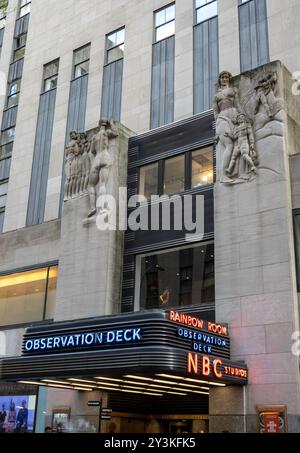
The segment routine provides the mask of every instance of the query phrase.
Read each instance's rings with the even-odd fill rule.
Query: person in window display
[[[5,433],[5,425],[7,416],[6,407],[4,403],[2,406],[2,409],[0,413],[0,433]]]
[[[22,406],[19,411],[17,417],[16,424],[16,428],[15,432],[27,432],[28,426],[28,410],[26,406],[26,402],[24,399],[22,402]]]
[[[13,400],[12,401],[11,399],[10,406],[7,418],[7,433],[13,433],[15,429],[16,423],[16,413],[15,404]]]

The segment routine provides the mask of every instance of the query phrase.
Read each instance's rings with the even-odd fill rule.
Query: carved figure
[[[82,159],[82,170],[81,189],[81,193],[87,192],[88,188],[88,184],[91,168],[90,147],[90,143],[87,138],[87,134],[85,133],[81,133],[80,135],[81,139]]]
[[[71,198],[76,191],[76,187],[77,181],[76,182],[77,165],[75,162],[75,156],[79,154],[79,149],[78,136],[77,132],[73,131],[70,134],[70,141],[66,148],[65,172],[66,176],[65,187],[65,199]]]
[[[273,110],[274,104],[276,99],[273,91],[274,87],[277,82],[277,73],[270,73],[264,77],[259,79],[258,83],[255,88],[258,100],[257,108],[255,114],[257,114],[261,103],[263,105],[269,118],[273,118],[275,113]]]
[[[106,188],[109,176],[110,168],[112,164],[112,159],[109,150],[110,140],[117,137],[118,133],[112,120],[100,120],[99,125],[99,131],[92,139],[90,151],[95,157],[91,169],[89,179],[88,189],[90,200],[90,204],[91,210],[88,217],[91,217],[95,215],[97,211],[96,206],[96,199],[98,195],[104,195],[108,192]],[[105,206],[100,208],[100,211],[105,210]],[[97,187],[99,183],[99,192],[97,195]]]
[[[237,118],[237,124],[234,129],[232,139],[235,144],[229,166],[225,173],[231,176],[234,172],[236,168],[237,160],[240,157],[244,162],[246,169],[248,166],[249,170],[247,173],[252,173],[256,174],[256,162],[255,141],[252,126],[244,114],[240,113]],[[242,178],[243,178],[243,175],[238,175]]]
[[[238,90],[232,86],[232,75],[227,71],[222,71],[219,77],[219,87],[215,96],[213,106],[216,122],[216,137],[219,149],[222,156],[221,172],[220,181],[224,183],[232,183],[232,180],[228,176],[227,171],[229,167],[233,151],[234,143],[233,139],[234,125],[238,114],[241,110]]]

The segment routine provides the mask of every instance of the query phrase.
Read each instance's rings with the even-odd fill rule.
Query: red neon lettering
[[[198,354],[188,353],[188,371],[189,373],[193,373],[197,374],[198,372]]]
[[[202,367],[202,372],[204,376],[209,376],[210,374],[210,361],[209,357],[205,356],[203,356]]]
[[[222,361],[220,359],[216,359],[213,364],[214,372],[215,376],[220,379],[222,378],[222,374],[219,370],[218,372],[218,366],[222,366]]]

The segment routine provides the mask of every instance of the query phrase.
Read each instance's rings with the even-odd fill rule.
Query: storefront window
[[[213,158],[212,147],[202,149],[192,152],[192,188],[196,188],[205,185],[209,184],[213,184],[214,180],[213,165]]]
[[[47,268],[37,269],[25,272],[15,274],[0,276],[0,315],[1,325],[6,325],[19,324],[37,321],[41,321],[45,319],[52,319],[54,314],[56,295],[57,266]]]
[[[174,307],[181,307],[214,302],[214,244],[208,244],[195,247],[181,248],[174,251],[163,252],[143,257],[138,257],[138,268],[140,272],[139,284],[140,288],[140,309],[152,309],[156,308],[167,309]]]

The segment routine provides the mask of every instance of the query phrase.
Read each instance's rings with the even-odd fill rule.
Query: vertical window
[[[88,74],[89,72],[90,56],[90,44],[87,45],[75,51],[74,52],[74,61],[73,78],[75,79],[83,76]]]
[[[240,39],[241,72],[247,71],[268,63],[269,61],[268,25],[267,18],[267,9],[266,0],[239,0],[239,17]]]
[[[53,89],[57,87],[58,74],[59,66],[59,61],[58,59],[44,66],[43,83],[43,92],[46,92]]]
[[[152,60],[152,79],[151,102],[151,113],[150,128],[153,129],[170,123],[174,121],[174,81],[175,59],[175,4],[171,4],[155,12],[154,13],[154,40]]]
[[[124,57],[125,35],[125,29],[124,27],[119,30],[115,32],[109,34],[106,38],[106,64],[108,64],[120,59]]]
[[[164,193],[170,195],[176,193],[181,192],[185,190],[185,155],[181,155],[165,160],[164,165],[165,166],[164,171]]]
[[[30,13],[31,7],[31,1],[25,0],[20,0],[20,4],[19,17],[22,17]]]
[[[194,41],[194,113],[200,113],[209,110],[211,106],[219,71],[219,56],[218,15],[218,10],[217,1],[205,0],[196,0],[195,5],[196,9],[195,14]]]
[[[27,212],[26,226],[30,226],[39,224],[43,222],[44,218],[47,194],[48,178],[52,140],[53,127],[56,99],[56,89],[58,77],[59,63],[58,59],[44,66],[42,85],[36,129],[35,144],[32,164],[31,179],[28,203]]]
[[[122,86],[123,76],[123,64],[125,44],[125,28],[123,27],[106,36],[106,47],[105,64],[103,72],[102,101],[101,99],[101,117],[111,117],[120,122],[121,114]]]
[[[175,4],[173,4],[168,6],[161,9],[154,14],[155,26],[155,42],[163,40],[175,34]]]

